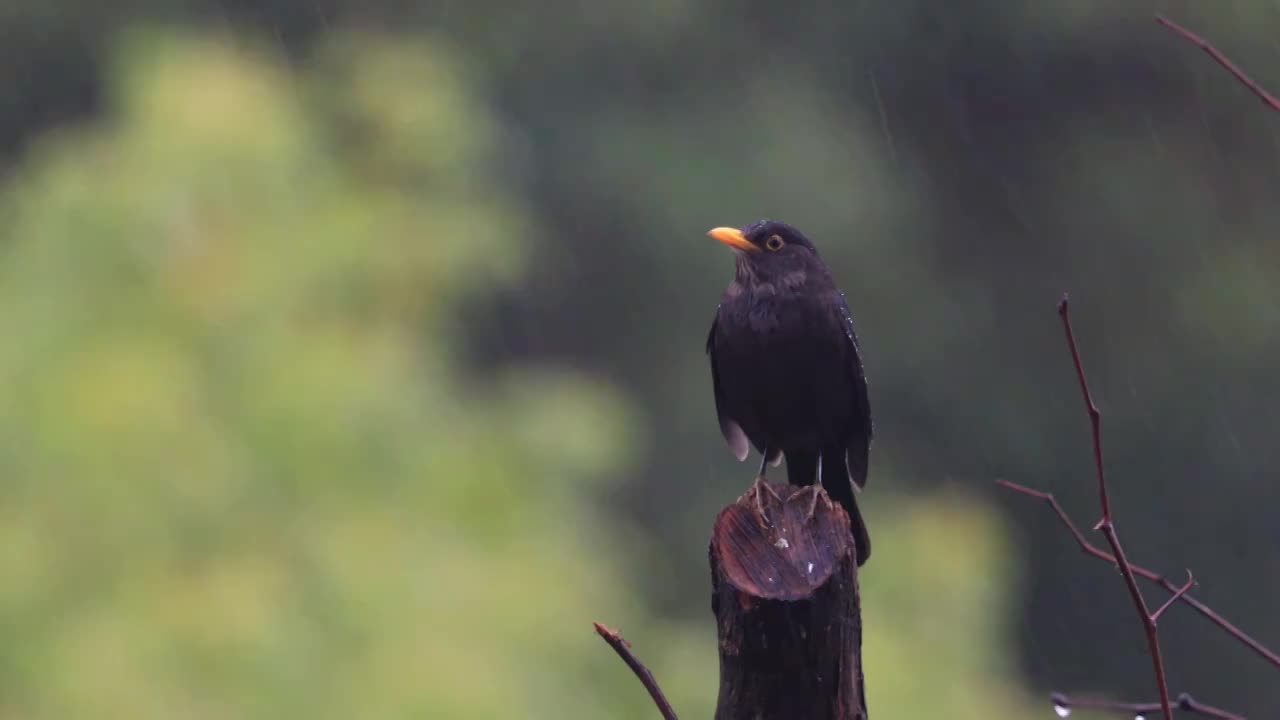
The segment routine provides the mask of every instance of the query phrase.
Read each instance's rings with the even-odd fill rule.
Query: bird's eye
[[[771,251],[778,251],[786,244],[780,236],[775,234],[770,236],[765,243],[766,248]]]

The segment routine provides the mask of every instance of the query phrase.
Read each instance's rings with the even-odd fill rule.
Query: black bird
[[[722,433],[738,460],[745,460],[752,445],[762,456],[759,474],[785,457],[789,483],[804,486],[820,481],[829,496],[846,508],[861,566],[870,555],[870,541],[854,493],[866,484],[872,429],[868,391],[853,322],[844,297],[812,243],[798,230],[783,222],[763,220],[742,229],[718,227],[707,234],[734,249],[737,275],[724,293],[707,340],[717,413]]]

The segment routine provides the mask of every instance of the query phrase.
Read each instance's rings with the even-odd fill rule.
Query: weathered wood
[[[854,546],[845,511],[818,486],[802,488],[758,482],[734,504],[721,511],[714,525],[710,551],[713,588],[712,608],[717,619],[720,661],[720,686],[715,720],[861,720],[867,718],[861,661],[861,620]]]

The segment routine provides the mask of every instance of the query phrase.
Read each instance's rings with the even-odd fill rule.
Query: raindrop
[[[1059,703],[1054,703],[1054,710],[1058,717],[1065,718],[1069,716],[1072,710],[1067,706]]]
[[[1135,720],[1146,720],[1145,716],[1141,714],[1137,714],[1136,716],[1135,714]]]

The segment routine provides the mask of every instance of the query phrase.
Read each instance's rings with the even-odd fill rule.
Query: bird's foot
[[[759,519],[764,526],[769,524],[767,515],[765,493],[772,497],[779,505],[783,505],[783,500],[777,492],[767,480],[763,474],[758,475],[752,490],[754,497],[755,509]]]
[[[780,496],[774,487],[767,480],[762,474],[759,479],[764,489],[777,503],[782,504],[784,503],[784,499]]]

